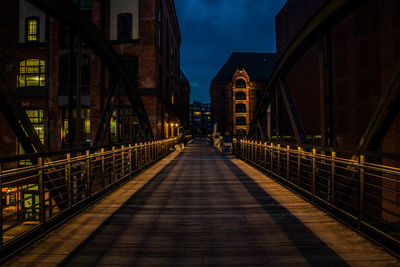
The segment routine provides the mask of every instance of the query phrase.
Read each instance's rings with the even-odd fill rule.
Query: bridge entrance
[[[371,262],[377,265],[400,266],[396,259],[359,235],[254,168],[237,158],[224,156],[209,145],[207,140],[198,139],[183,150],[174,152],[80,215],[47,236],[8,262],[15,265],[31,262],[83,266],[106,264],[113,265],[121,264],[133,266],[151,265],[156,266],[171,266],[234,265],[238,266],[255,265],[261,266],[299,264],[344,266],[349,265],[361,265]]]

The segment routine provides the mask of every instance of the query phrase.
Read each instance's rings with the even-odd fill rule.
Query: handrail
[[[131,178],[139,171],[162,158],[172,150],[177,141],[177,137],[160,141],[153,141],[114,148],[106,151],[102,149],[98,152],[93,153],[88,149],[84,155],[77,155],[73,157],[68,153],[64,159],[51,162],[44,162],[43,157],[37,156],[37,164],[29,167],[13,168],[7,169],[7,164],[0,164],[0,199],[4,199],[0,205],[0,210],[4,216],[0,216],[0,252],[3,256],[7,250],[24,244],[17,243],[23,238],[36,231],[42,232],[49,228],[52,222],[63,216],[68,216],[73,209],[85,207],[94,200],[92,196],[103,194],[116,185]],[[54,188],[49,188],[45,184],[56,181],[58,185]],[[62,195],[62,202],[55,202],[56,195]],[[46,179],[46,175],[51,173],[52,181]],[[65,204],[65,208],[60,206]]]
[[[255,165],[276,179],[316,204],[322,207],[348,223],[359,231],[369,234],[373,231],[374,239],[391,248],[395,251],[400,249],[400,168],[381,164],[366,162],[364,155],[360,155],[358,160],[337,157],[335,151],[331,151],[331,155],[318,154],[315,148],[310,152],[303,151],[301,147],[292,148],[288,146],[251,140],[238,140],[234,139],[233,144],[234,153],[241,158]]]

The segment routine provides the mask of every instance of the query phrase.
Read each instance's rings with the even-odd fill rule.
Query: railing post
[[[332,204],[334,205],[335,193],[335,162],[334,162],[336,154],[334,151],[332,151],[331,156],[332,161],[331,162],[331,171],[330,188],[330,199]]]
[[[270,171],[272,175],[273,172],[273,143],[271,143],[270,150]]]
[[[71,185],[72,187],[71,178],[71,156],[68,152],[67,157],[67,199],[68,207],[71,207],[72,205],[72,194]]]
[[[280,144],[278,144],[277,147],[277,153],[278,158],[277,160],[278,166],[277,173],[279,177],[280,175]]]
[[[115,151],[115,146],[113,146],[112,149],[112,173],[113,171],[112,179],[111,183],[114,183],[117,179],[116,168],[116,164],[115,160],[116,162]]]
[[[132,146],[133,145],[129,144],[128,156],[129,172],[129,177],[132,177]]]
[[[40,168],[38,172],[39,186],[39,220],[41,225],[43,225],[46,223],[45,197],[44,183],[43,176],[43,169],[42,169],[44,161],[43,162],[43,158],[39,157],[38,160],[38,164],[39,168]]]
[[[125,147],[123,144],[121,147],[121,156],[122,164],[121,162],[122,172],[122,178],[125,178]]]
[[[301,147],[298,147],[298,151],[297,164],[297,184],[299,187],[300,183],[300,170],[301,154],[300,156],[301,152]]]
[[[91,194],[90,182],[91,180],[91,166],[90,155],[90,151],[88,150],[86,151],[87,163],[87,196],[88,198]]]
[[[289,172],[290,164],[290,147],[288,144],[286,148],[287,149],[286,154],[286,179],[289,180],[290,170]]]
[[[312,150],[312,200],[314,201],[315,192],[316,188],[316,150],[314,147]]]
[[[267,142],[264,142],[264,167],[266,170],[267,166],[267,144],[268,146]]]
[[[358,229],[360,229],[364,214],[364,169],[365,157],[364,155],[360,155],[359,160],[359,164],[361,165],[359,173],[360,174],[359,185],[359,208],[358,225]]]
[[[2,194],[2,180],[0,177],[0,249],[3,245],[3,211]],[[0,163],[0,176],[2,173],[2,167]],[[17,189],[17,193],[18,195],[18,191]],[[18,202],[17,205],[18,207]]]
[[[104,187],[105,179],[105,163],[104,152],[104,148],[101,148],[101,167],[102,179],[102,183]]]

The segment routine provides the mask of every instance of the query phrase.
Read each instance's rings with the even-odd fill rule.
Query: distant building
[[[200,102],[195,101],[194,103],[190,105],[190,114],[191,126],[192,134],[195,136],[206,136],[211,133],[211,105],[209,104],[204,104]]]
[[[277,57],[275,53],[232,53],[231,57],[227,61],[212,81],[210,88],[211,103],[212,123],[217,125],[217,131],[222,135],[244,136],[248,134],[249,128],[255,109],[257,100],[266,84],[269,78],[269,76],[275,65]]]
[[[183,129],[185,130],[189,130],[190,128],[190,116],[189,112],[190,108],[190,95],[191,91],[190,87],[190,83],[186,76],[185,75],[181,69],[180,74],[180,80],[179,93],[177,96],[177,111],[178,115],[181,120],[180,122]]]

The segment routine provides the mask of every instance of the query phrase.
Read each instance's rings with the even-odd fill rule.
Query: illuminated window
[[[29,42],[38,42],[39,40],[39,18],[35,17],[30,17],[26,18],[26,41]]]
[[[235,111],[237,113],[246,113],[246,104],[240,103],[238,104],[236,104]]]
[[[195,110],[194,115],[201,115],[201,112],[200,111],[196,111]]]
[[[128,13],[118,14],[118,39],[121,40],[128,40],[132,39],[132,14]]]
[[[246,125],[246,117],[242,116],[238,116],[240,117],[236,117],[236,125]]]
[[[246,100],[246,93],[241,91],[242,92],[236,92],[235,97],[236,100]]]
[[[236,88],[246,88],[246,81],[243,79],[238,79],[235,84]]]
[[[18,87],[24,87],[33,86],[44,87],[45,85],[45,62],[44,60],[34,59],[29,59],[21,61],[20,62],[19,69],[19,73],[17,78],[18,80]]]

